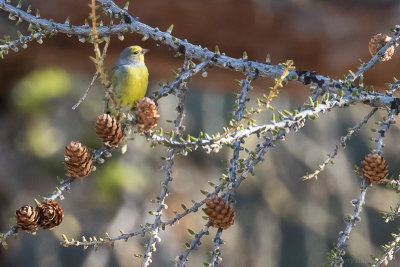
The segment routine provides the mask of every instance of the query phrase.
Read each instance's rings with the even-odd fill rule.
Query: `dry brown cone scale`
[[[65,147],[64,157],[65,159],[65,165],[66,169],[72,178],[83,178],[89,175],[93,169],[93,162],[90,154],[86,146],[82,145],[79,141],[71,141],[69,145]]]
[[[157,123],[160,116],[157,112],[157,109],[156,104],[149,98],[146,97],[139,99],[136,104],[136,117],[137,123],[136,125],[139,131],[141,132],[150,130],[157,126]]]
[[[39,226],[44,229],[48,229],[51,230],[53,229],[60,224],[61,224],[63,218],[63,214],[62,210],[56,201],[45,201],[38,205],[39,217]]]
[[[108,114],[103,114],[98,116],[95,129],[97,134],[102,141],[107,145],[113,147],[117,146],[120,143],[124,136],[123,133],[123,129],[121,124],[115,117]]]
[[[370,182],[372,184],[374,184],[383,183],[388,174],[388,166],[385,161],[383,157],[378,154],[368,154],[365,158],[361,163],[362,167],[362,171],[364,178]]]
[[[234,222],[235,218],[235,211],[230,207],[229,202],[220,197],[216,195],[212,195],[212,196],[206,199],[206,213],[209,217],[209,220],[212,226],[216,228],[228,229]]]
[[[370,39],[369,44],[369,51],[371,55],[371,56],[375,56],[375,55],[386,43],[390,41],[391,38],[388,35],[379,33],[381,34],[377,34]],[[394,45],[393,45],[389,47],[385,53],[381,58],[382,61],[387,61],[391,59],[394,53],[394,49],[395,49]]]
[[[35,233],[38,228],[39,224],[39,213],[37,209],[29,205],[24,205],[16,211],[16,215],[15,216],[17,223],[18,228],[30,233]]]

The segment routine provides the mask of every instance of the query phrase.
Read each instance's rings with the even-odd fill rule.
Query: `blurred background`
[[[360,134],[352,139],[317,181],[302,181],[301,177],[317,168],[348,128],[360,121],[370,110],[369,106],[358,105],[324,114],[316,121],[308,122],[300,132],[291,134],[268,153],[265,160],[255,168],[256,175],[245,180],[237,192],[237,222],[221,236],[226,243],[221,248],[223,261],[221,266],[323,266],[326,262],[326,255],[337,240],[338,234],[345,226],[343,218],[353,210],[349,201],[359,195],[360,179],[351,169],[368,154],[369,136],[376,136],[370,131],[385,114],[379,111]],[[213,50],[216,45],[229,56],[240,57],[246,49],[250,60],[264,61],[268,52],[274,65],[292,58],[297,69],[312,71],[335,78],[356,70],[360,60],[369,61],[368,44],[370,37],[377,33],[388,33],[398,21],[400,4],[393,0],[320,1],[316,0],[149,0],[131,1],[129,11],[143,23],[166,30],[171,24],[175,25],[173,35]],[[60,34],[42,43],[29,43],[28,48],[17,53],[11,52],[0,63],[0,232],[6,232],[16,209],[25,204],[34,204],[34,199],[53,191],[57,184],[56,176],[64,177],[63,148],[72,140],[79,140],[91,148],[97,148],[102,145],[93,131],[96,118],[103,110],[104,88],[97,82],[85,101],[75,112],[71,109],[86,89],[95,71],[89,56],[93,55],[92,44],[78,42],[78,38]],[[53,231],[39,230],[35,236],[20,232],[17,239],[8,239],[9,250],[0,249],[0,266],[14,267],[25,266],[81,267],[104,266],[139,266],[141,261],[132,255],[145,252],[142,246],[148,239],[139,237],[115,244],[115,248],[100,247],[98,251],[72,247],[64,248],[58,244],[62,234],[79,239],[83,236],[119,235],[119,228],[130,233],[153,219],[147,212],[156,208],[150,201],[159,194],[162,173],[160,156],[167,155],[164,147],[151,148],[143,136],[135,135],[135,140],[129,143],[127,155],[122,156],[117,152],[86,179],[76,181],[60,203],[65,215],[63,223]],[[186,101],[186,118],[187,132],[196,135],[201,131],[216,133],[232,118],[233,93],[240,91],[235,80],[243,78],[239,73],[213,68],[208,71],[207,78],[194,77]],[[394,191],[380,185],[369,188],[361,220],[351,234],[344,266],[365,266],[370,260],[370,255],[381,256],[380,246],[392,239],[390,233],[397,232],[398,222],[385,224],[377,213],[395,205],[399,198]],[[211,190],[206,181],[217,181],[231,154],[231,150],[223,149],[217,154],[207,154],[200,150],[176,160],[164,220],[173,217],[173,210],[182,211],[181,202],[190,207],[192,199],[198,201],[203,197],[199,190]],[[106,61],[107,69],[112,67],[122,49],[136,43],[151,50],[145,57],[150,75],[149,93],[159,89],[159,83],[174,79],[172,70],[180,66],[183,59],[173,57],[175,53],[151,40],[140,42],[141,36],[127,33],[123,42],[113,35]],[[184,244],[192,239],[186,228],[198,232],[205,222],[201,211],[186,217],[173,227],[163,231],[153,261],[153,266],[169,266],[171,260],[184,251]],[[34,11],[38,8],[42,16],[62,23],[69,16],[72,24],[82,25],[89,12],[88,1],[34,0],[22,2],[24,10],[30,2]],[[366,73],[365,83],[383,91],[394,75],[398,77],[400,59],[396,52],[392,60],[384,64],[378,64]],[[273,104],[277,110],[298,108],[308,97],[309,88],[293,82],[284,88]],[[398,176],[400,160],[396,157],[400,144],[396,140],[399,133],[398,125],[393,125],[387,136],[384,155],[394,176]],[[200,249],[191,253],[188,266],[200,266],[209,260],[208,251],[212,249],[212,238],[216,230],[211,228],[210,235],[203,239]],[[175,118],[176,97],[170,96],[160,101],[161,127],[168,130],[173,126],[165,121]],[[16,30],[26,31],[27,24],[16,27],[5,12],[0,11],[0,34],[17,38]],[[274,81],[263,78],[255,81],[250,106],[255,106],[255,97],[262,95]],[[259,140],[251,136],[245,145],[252,150]],[[258,123],[269,122],[270,113],[257,117]],[[400,266],[396,259],[388,266]],[[126,3],[118,1],[120,7]]]

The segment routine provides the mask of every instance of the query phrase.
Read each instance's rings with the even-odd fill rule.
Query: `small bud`
[[[174,27],[174,26],[172,23],[167,30],[168,33],[171,34]]]
[[[121,148],[121,153],[124,154],[127,152],[127,144],[124,144]]]
[[[129,7],[129,2],[125,2],[127,3],[125,4],[123,9],[127,11]]]
[[[215,48],[215,52],[216,54],[220,54],[220,50],[218,45],[216,45]]]
[[[244,51],[243,54],[243,59],[246,60],[248,59],[248,56],[246,51]]]
[[[271,64],[271,60],[269,52],[266,57],[266,64]]]

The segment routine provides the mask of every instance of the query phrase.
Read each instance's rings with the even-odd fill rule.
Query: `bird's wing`
[[[119,92],[118,91],[122,85],[123,87],[125,82],[126,83],[127,82],[123,79],[121,78],[126,77],[128,77],[129,73],[129,70],[127,66],[121,65],[123,66],[119,65],[121,66],[117,66],[112,69],[109,74],[109,80],[111,83],[112,87],[115,92]]]

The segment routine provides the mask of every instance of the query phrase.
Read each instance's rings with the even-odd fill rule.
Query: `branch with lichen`
[[[365,197],[367,190],[371,183],[362,177],[360,193],[357,199],[353,199],[351,203],[354,207],[353,212],[345,218],[346,226],[344,230],[339,232],[339,237],[338,242],[333,250],[330,254],[331,266],[336,267],[342,267],[344,262],[343,257],[346,253],[346,249],[347,245],[346,241],[349,239],[351,231],[355,226],[357,222],[361,220],[360,215],[363,205],[365,201]],[[373,153],[382,154],[383,142],[386,133],[389,129],[390,125],[394,123],[394,116],[398,113],[397,109],[393,109],[389,111],[388,115],[381,124],[381,129],[377,132],[379,133],[379,137],[373,140],[377,143]]]
[[[136,32],[146,37],[145,39],[151,38],[158,42],[169,46],[179,53],[183,54],[192,59],[202,60],[206,58],[212,58],[214,66],[244,72],[255,72],[258,76],[271,77],[281,76],[285,69],[284,65],[274,65],[253,61],[249,61],[247,58],[237,59],[229,57],[219,51],[213,52],[207,49],[180,39],[173,36],[171,31],[164,32],[140,22],[129,14],[126,9],[119,8],[112,0],[98,0],[103,7],[106,14],[111,14],[118,18],[122,18],[123,23],[97,27],[97,32],[98,36],[105,36],[116,35],[127,32]],[[45,19],[40,18],[40,15],[34,16],[5,2],[5,0],[0,0],[0,8],[20,19],[44,29],[46,34],[51,34],[62,33],[70,35],[85,36],[89,37],[92,33],[92,29],[86,25],[80,26],[74,26],[69,23],[58,23]],[[360,89],[347,81],[337,81],[326,76],[318,75],[314,72],[291,70],[284,81],[298,81],[304,84],[321,87],[325,91],[329,91],[332,93],[338,93],[342,91],[345,95]],[[363,103],[376,107],[383,107],[390,104],[395,98],[378,93],[369,92],[367,95],[372,95],[374,98]],[[400,28],[396,26],[395,33],[390,42],[396,42],[400,37]],[[382,54],[387,50],[387,44],[379,50],[378,54]],[[377,59],[372,58],[368,63],[368,66],[376,64]]]
[[[284,112],[278,112],[280,121],[276,122],[274,117],[272,123],[260,125],[253,125],[234,131],[221,139],[218,133],[211,136],[201,133],[197,138],[189,135],[185,138],[181,138],[177,140],[172,140],[169,136],[169,134],[159,130],[152,132],[145,133],[146,138],[154,143],[166,145],[183,149],[195,150],[202,147],[207,152],[218,151],[220,145],[232,145],[236,140],[253,135],[260,135],[268,133],[277,134],[279,130],[284,129],[287,131],[296,131],[303,126],[307,119],[316,120],[320,114],[331,111],[332,109],[344,107],[351,104],[356,104],[365,101],[370,98],[361,95],[357,97],[349,96],[332,98],[328,99],[326,98],[322,99],[321,103],[317,102],[313,102],[310,104],[305,104],[299,113],[296,109],[292,112],[288,111]]]

